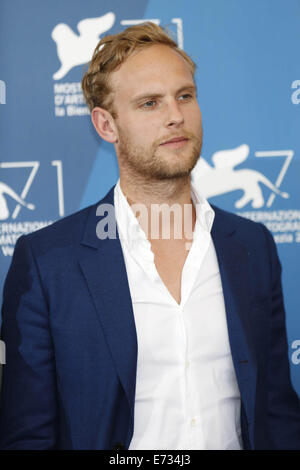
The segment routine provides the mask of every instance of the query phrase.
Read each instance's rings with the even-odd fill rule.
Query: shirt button
[[[191,426],[193,426],[193,428],[196,424],[196,419],[193,418],[191,421]]]

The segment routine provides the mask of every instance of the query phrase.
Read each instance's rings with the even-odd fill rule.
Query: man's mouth
[[[184,146],[187,143],[188,139],[188,138],[181,136],[183,137],[176,137],[162,143],[159,145],[162,146],[174,148],[180,148]]]

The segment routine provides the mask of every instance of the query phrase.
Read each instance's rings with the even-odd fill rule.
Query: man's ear
[[[116,143],[118,139],[116,128],[112,115],[108,111],[104,109],[99,107],[95,107],[92,111],[91,116],[92,121],[95,128],[97,132],[100,136],[102,138],[106,141],[112,143]]]

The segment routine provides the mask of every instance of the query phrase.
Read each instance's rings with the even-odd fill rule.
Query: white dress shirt
[[[191,247],[182,270],[181,285],[181,303],[177,303],[164,284],[157,271],[151,245],[126,199],[118,182],[115,187],[114,196],[116,219],[128,277],[137,334],[138,350],[134,421],[134,431],[129,450],[149,449],[182,450],[205,449],[242,449],[240,422],[240,395],[233,365],[229,342],[223,294],[218,263],[213,242],[210,233],[215,213],[206,200],[200,195],[192,180],[191,195],[196,211],[196,220]]]

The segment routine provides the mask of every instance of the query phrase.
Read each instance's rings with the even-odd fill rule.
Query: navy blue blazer
[[[124,260],[119,238],[99,240],[96,234],[96,225],[100,219],[96,214],[96,208],[101,203],[113,204],[113,187],[102,201],[38,231],[22,237],[18,240],[4,289],[1,335],[6,344],[6,363],[3,367],[3,378],[0,414],[0,449],[128,449],[133,433],[137,354],[137,339],[132,305]],[[231,352],[241,397],[241,416],[242,436],[245,449],[300,449],[300,412],[299,399],[291,384],[281,282],[281,268],[273,238],[264,226],[213,207],[215,214],[212,235],[219,263],[224,295]]]

